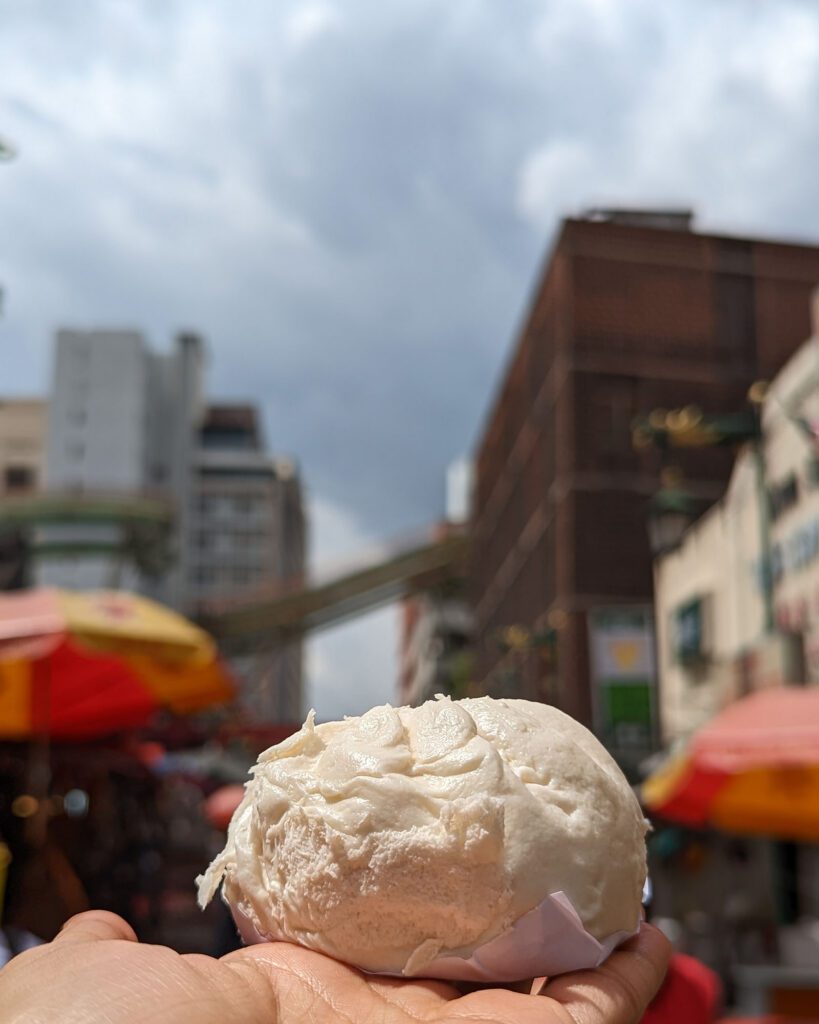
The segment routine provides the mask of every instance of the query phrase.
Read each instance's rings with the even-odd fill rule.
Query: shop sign
[[[605,744],[614,750],[651,749],[654,732],[654,698],[656,677],[653,617],[650,606],[596,608],[589,615],[589,643],[596,730]]]

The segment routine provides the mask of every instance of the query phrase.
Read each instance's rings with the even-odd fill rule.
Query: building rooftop
[[[208,405],[200,430],[200,438],[203,448],[237,448],[258,450],[261,446],[261,435],[258,412],[255,406],[248,404],[220,404]]]
[[[649,227],[668,230],[683,231],[691,231],[693,227],[694,211],[688,208],[668,209],[625,208],[615,207],[593,207],[583,212],[580,219],[640,227]]]

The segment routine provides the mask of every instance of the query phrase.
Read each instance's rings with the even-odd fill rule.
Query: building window
[[[632,439],[632,424],[635,412],[632,394],[632,381],[627,378],[618,386],[601,395],[595,396],[596,400],[592,411],[591,422],[598,448],[601,453],[607,455],[626,455],[631,458],[633,452]]]
[[[689,668],[697,668],[709,660],[711,652],[710,633],[710,601],[708,597],[699,596],[684,603],[674,610],[672,614],[671,631],[672,647],[675,660],[680,664]]]
[[[805,638],[804,632],[799,631],[784,631],[782,637],[783,645],[785,681],[791,685],[805,685],[808,678]]]
[[[778,519],[781,515],[796,504],[798,500],[798,483],[795,474],[791,474],[783,481],[769,488],[769,498],[771,515],[774,520]]]
[[[83,461],[85,454],[85,446],[80,443],[72,443],[66,446],[66,453],[69,459],[73,461]]]
[[[252,549],[263,549],[265,545],[265,533],[261,531],[245,530],[247,531],[238,531],[233,534],[233,544],[234,548],[245,551]]]
[[[208,550],[213,548],[215,544],[215,536],[214,532],[202,530],[197,533],[196,538],[196,545],[201,550]]]
[[[9,491],[33,489],[35,484],[35,473],[33,468],[29,466],[15,465],[10,465],[5,468],[4,477],[5,489]]]
[[[231,512],[231,498],[216,494],[209,494],[199,497],[198,502],[199,512],[204,515],[220,518]]]
[[[87,417],[84,409],[74,409],[68,412],[68,419],[71,424],[76,427],[81,427],[85,425]]]

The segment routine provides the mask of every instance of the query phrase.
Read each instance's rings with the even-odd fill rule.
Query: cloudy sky
[[[0,167],[0,277],[7,295],[0,327],[0,392],[29,393],[46,389],[55,326],[139,326],[160,349],[181,326],[196,329],[209,339],[211,393],[261,402],[272,447],[298,457],[310,492],[316,562],[346,561],[356,550],[429,522],[443,512],[445,466],[471,449],[556,223],[565,214],[599,203],[692,205],[702,228],[819,240],[819,2],[806,0],[305,0],[0,0],[0,133],[20,150],[17,161]],[[393,693],[396,613],[389,609],[312,642],[310,694],[323,716],[356,711]]]

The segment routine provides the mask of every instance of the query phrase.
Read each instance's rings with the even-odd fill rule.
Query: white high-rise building
[[[174,511],[172,554],[159,576],[149,576],[121,559],[123,524],[78,521],[38,527],[38,546],[65,553],[38,562],[37,582],[81,589],[115,585],[144,592],[190,616],[207,600],[252,598],[284,580],[299,580],[305,565],[305,529],[299,478],[292,463],[266,454],[255,407],[246,405],[206,405],[203,396],[204,349],[196,334],[179,334],[171,354],[154,354],[137,331],[58,331],[46,453],[45,490],[67,495],[150,496],[167,499]],[[297,721],[301,719],[301,642],[280,651],[244,659],[236,665],[245,685],[242,696],[248,712],[260,722]]]
[[[57,336],[46,451],[45,490],[56,493],[115,496],[161,494],[172,500],[175,512],[176,556],[159,580],[142,577],[133,567],[119,562],[106,548],[117,548],[122,528],[114,523],[52,525],[39,531],[38,541],[52,545],[85,540],[85,548],[76,555],[64,555],[43,561],[38,570],[38,582],[75,587],[122,585],[149,593],[186,611],[186,546],[179,542],[188,530],[192,462],[195,445],[195,427],[202,415],[203,346],[198,336],[181,334],[171,354],[153,354],[138,331],[59,331]]]

